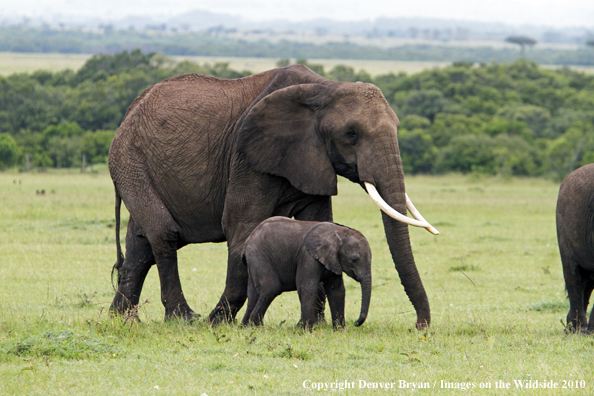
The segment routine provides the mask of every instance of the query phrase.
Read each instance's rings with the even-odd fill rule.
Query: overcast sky
[[[418,17],[500,22],[516,25],[528,24],[558,27],[594,27],[594,0],[405,0],[220,0],[93,0],[1,0],[0,5],[0,15],[15,14],[31,16],[47,16],[57,14],[69,15],[98,16],[115,19],[128,15],[172,16],[187,11],[198,9],[241,16],[242,18],[252,20],[264,20],[284,18],[296,21],[324,17],[340,20],[353,20],[374,19],[380,17]]]

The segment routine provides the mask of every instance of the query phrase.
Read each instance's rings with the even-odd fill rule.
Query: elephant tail
[[[116,292],[120,282],[121,276],[120,268],[122,267],[124,258],[122,254],[120,239],[120,218],[121,198],[116,189],[115,216],[116,223],[115,226],[117,257],[116,262],[112,268],[111,277],[112,286]],[[114,285],[114,271],[116,274],[116,280]]]

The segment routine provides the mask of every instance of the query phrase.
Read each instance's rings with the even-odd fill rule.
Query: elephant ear
[[[330,271],[337,275],[342,274],[342,268],[340,264],[338,254],[339,250],[342,245],[342,240],[336,230],[336,225],[332,223],[320,223],[311,228],[304,238],[305,247],[308,253],[319,261]]]
[[[243,120],[238,133],[237,150],[244,154],[249,165],[256,170],[285,178],[295,187],[304,193],[316,195],[337,195],[337,177],[326,151],[324,142],[317,132],[317,112],[328,98],[327,88],[319,84],[299,84],[277,90],[262,98],[249,112]]]

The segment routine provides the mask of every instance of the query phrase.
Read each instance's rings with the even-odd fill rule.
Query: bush
[[[81,145],[81,151],[87,155],[87,159],[91,164],[106,163],[111,143],[115,135],[116,131],[111,131],[97,131],[93,132],[89,131],[83,135]]]
[[[437,172],[444,172],[453,171],[465,173],[474,172],[493,175],[497,174],[522,176],[529,175],[537,175],[541,173],[543,160],[536,149],[532,148],[529,143],[517,136],[501,135],[494,137],[483,135],[465,135],[454,138],[451,143],[441,151],[436,166]]]
[[[470,62],[457,62],[446,68],[428,70],[411,75],[390,73],[372,78],[367,72],[345,65],[336,66],[326,73],[323,65],[310,63],[304,59],[297,59],[297,63],[303,64],[319,74],[338,81],[359,81],[372,82],[380,88],[402,122],[399,132],[399,145],[405,171],[413,173],[437,173],[446,171],[496,173],[519,175],[540,175],[547,173],[559,179],[583,164],[594,162],[594,77],[568,69],[550,70],[539,67],[537,63],[521,60],[511,63],[496,63],[476,65]],[[24,153],[29,154],[34,166],[78,166],[84,153],[90,163],[105,162],[110,142],[129,106],[142,91],[166,78],[186,73],[200,73],[225,78],[239,78],[251,72],[231,70],[228,63],[199,64],[188,61],[177,62],[161,54],[147,54],[135,49],[112,55],[96,54],[78,71],[20,73],[0,78],[0,134],[5,132],[0,143],[0,168],[16,164]],[[278,61],[279,66],[291,64],[289,57]]]
[[[7,133],[0,133],[0,169],[4,169],[16,164],[21,155],[21,151],[17,144],[12,136]]]

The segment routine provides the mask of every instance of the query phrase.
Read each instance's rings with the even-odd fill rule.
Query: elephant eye
[[[349,129],[346,133],[345,135],[349,143],[353,144],[353,145],[357,143],[359,136],[358,132],[357,131],[353,129]]]

